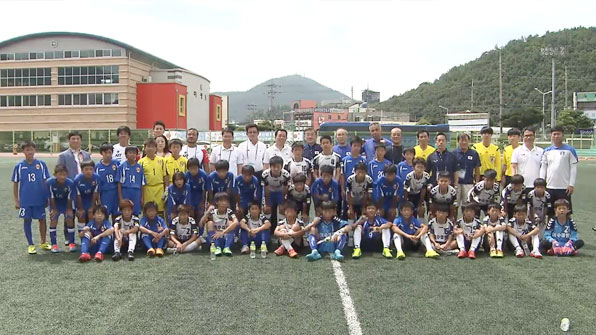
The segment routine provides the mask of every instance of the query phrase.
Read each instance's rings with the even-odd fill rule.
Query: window
[[[186,101],[185,103],[186,97],[183,95],[179,95],[178,108],[178,115],[184,117],[186,114]]]
[[[98,105],[118,105],[119,100],[118,97],[118,93],[84,93],[82,94],[66,94],[58,95],[58,105],[63,106],[75,106]]]
[[[22,96],[0,96],[0,107],[24,107],[47,106],[51,106],[51,95],[30,95]]]
[[[4,69],[0,70],[0,87],[9,87],[32,86],[47,86],[51,85],[51,68],[25,68],[23,69]]]
[[[216,114],[216,119],[217,121],[221,121],[221,105],[217,105]]]
[[[119,83],[119,66],[113,66],[109,65],[107,66],[72,67],[64,67],[58,68],[58,85],[98,85]]]
[[[122,54],[122,50],[120,49],[112,49],[112,56],[115,57],[120,57]]]

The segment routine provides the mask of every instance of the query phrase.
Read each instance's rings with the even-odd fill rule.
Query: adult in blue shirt
[[[471,188],[473,188],[476,183],[480,181],[480,159],[478,154],[475,150],[470,148],[469,145],[471,139],[469,134],[464,133],[458,134],[458,147],[453,152],[456,158],[457,164],[456,177],[458,181],[457,194],[457,203],[461,205],[465,200]]]
[[[373,160],[375,156],[375,146],[382,144],[389,147],[392,143],[389,139],[382,137],[382,130],[381,125],[377,122],[372,122],[369,126],[369,131],[372,138],[366,139],[363,147],[363,151],[365,155],[366,161],[369,162]]]
[[[67,170],[67,175],[69,179],[73,180],[81,171],[80,164],[84,161],[91,160],[90,154],[86,151],[81,149],[82,140],[82,136],[78,131],[73,131],[68,134],[69,148],[59,154],[58,158],[57,165],[64,165]]]
[[[447,139],[445,133],[439,132],[435,138],[436,150],[428,157],[427,164],[427,170],[431,175],[431,181],[433,186],[437,185],[438,177],[438,172],[445,171],[450,174],[451,185],[457,186],[459,182],[458,178],[456,178],[457,162],[455,155],[447,150]]]
[[[305,131],[305,143],[304,148],[303,157],[308,159],[312,161],[314,157],[323,151],[321,146],[316,141],[317,137],[317,133],[314,129],[310,128]]]
[[[339,128],[336,132],[336,137],[337,143],[333,148],[333,152],[337,153],[342,159],[345,157],[350,155],[351,147],[349,142],[348,141],[348,134],[347,130],[343,128]]]

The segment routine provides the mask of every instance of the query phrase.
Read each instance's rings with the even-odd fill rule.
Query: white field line
[[[362,335],[362,331],[360,323],[358,319],[357,313],[354,306],[344,274],[338,261],[332,260],[332,264],[336,282],[338,286],[341,299],[343,306],[345,317],[350,335]]]

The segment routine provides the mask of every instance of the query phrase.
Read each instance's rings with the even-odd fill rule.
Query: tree
[[[557,124],[563,128],[566,133],[573,133],[576,129],[587,128],[592,128],[594,125],[592,121],[580,110],[564,110],[559,113],[557,120]]]
[[[271,121],[265,121],[263,122],[262,122],[257,125],[259,129],[259,131],[271,131],[275,130],[275,128]]]
[[[521,130],[526,127],[533,126],[541,123],[543,117],[542,112],[535,109],[516,109],[504,115],[503,120],[503,125],[507,127],[515,127]]]

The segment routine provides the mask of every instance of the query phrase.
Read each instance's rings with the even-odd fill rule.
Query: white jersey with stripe
[[[490,216],[488,216],[488,215],[484,217],[482,221],[482,225],[485,227],[489,226],[494,227],[499,226],[506,225],[505,219],[503,217],[499,216],[497,220],[498,221],[491,221]]]
[[[290,178],[293,178],[300,173],[305,175],[306,177],[311,171],[312,173],[312,162],[306,158],[302,158],[302,160],[298,162],[293,159],[288,162],[285,165],[284,169],[289,172],[290,176]]]
[[[453,232],[454,226],[452,221],[448,219],[443,223],[439,223],[435,217],[428,222],[429,228],[429,233],[434,235],[436,243],[445,243]]]
[[[446,193],[442,193],[438,184],[431,189],[430,194],[430,202],[436,204],[442,204],[453,205],[457,206],[456,200],[457,198],[457,192],[455,188],[449,185]]]
[[[485,186],[485,181],[480,181],[469,191],[468,196],[468,201],[477,203],[480,205],[487,205],[493,202],[497,202],[499,193],[499,184],[495,182],[492,188],[486,189]]]
[[[268,219],[262,214],[261,213],[257,219],[253,219],[250,215],[246,215],[245,219],[249,229],[257,229],[261,227],[266,223],[264,222]]]
[[[509,184],[503,189],[502,194],[502,196],[503,206],[506,199],[508,205],[519,203],[520,201],[525,203],[526,197],[525,191],[525,187],[523,184],[519,191],[517,191],[513,189],[513,184]]]
[[[297,223],[302,227],[305,225],[303,221],[297,218],[295,219],[294,223],[289,223],[287,218],[285,218],[279,221],[277,226],[279,227],[280,226],[284,227],[287,230],[292,230],[293,225]]]
[[[310,189],[308,185],[304,185],[304,189],[301,191],[296,190],[296,189],[294,185],[290,185],[286,196],[287,200],[291,200],[297,203],[310,203],[311,195]]]
[[[193,234],[198,235],[198,231],[197,227],[196,222],[193,217],[188,217],[188,220],[186,224],[180,223],[179,217],[175,217],[171,222],[171,226],[172,230],[171,230],[170,234],[176,236],[178,240],[183,241],[190,239]]]
[[[519,223],[519,221],[514,217],[509,220],[508,225],[508,226],[512,228],[518,233],[522,235],[528,234],[530,231],[534,230],[536,226],[533,222],[528,219],[526,219],[523,223]]]
[[[279,176],[273,176],[270,169],[268,169],[263,171],[262,177],[263,181],[263,186],[268,186],[270,192],[282,192],[284,186],[288,185],[290,178],[290,174],[286,169],[282,169]]]
[[[221,214],[218,212],[217,208],[215,208],[209,214],[210,218],[214,223],[216,230],[221,231],[226,229],[231,223],[233,221],[237,218],[236,217],[234,213],[230,208],[226,209],[225,213]]]
[[[464,235],[469,238],[473,238],[472,237],[476,231],[477,230],[481,228],[481,223],[479,219],[475,218],[471,222],[467,222],[463,219],[465,218],[460,218],[457,222],[458,227],[459,227],[464,230]]]
[[[540,219],[543,223],[545,219],[548,212],[552,207],[552,202],[553,204],[552,198],[549,192],[545,190],[543,196],[540,197],[536,195],[536,191],[533,190],[527,193],[527,199],[529,206],[530,210],[533,210],[534,217]]]
[[[129,221],[126,221],[120,216],[117,217],[114,222],[114,228],[125,230],[129,230],[135,227],[139,227],[140,219],[136,216],[133,215]]]
[[[404,190],[410,194],[419,194],[423,188],[427,187],[430,179],[430,174],[424,171],[421,178],[416,177],[415,171],[412,171],[406,175],[406,179],[404,182]]]
[[[356,174],[351,174],[347,180],[346,189],[351,195],[354,203],[361,204],[362,201],[366,194],[371,195],[373,188],[373,179],[369,175],[365,175],[364,181],[357,181],[357,177]]]
[[[333,169],[333,177],[335,178],[337,173],[337,169],[341,167],[342,159],[337,153],[333,152],[332,154],[328,155],[321,153],[317,155],[313,158],[313,169],[317,169],[320,177],[321,173],[321,167],[326,166],[331,166]]]

